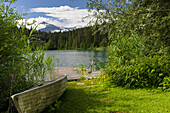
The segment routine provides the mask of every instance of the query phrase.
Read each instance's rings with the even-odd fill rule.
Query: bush
[[[105,70],[109,78],[111,78],[112,82],[116,83],[117,85],[131,87],[138,87],[142,88],[147,87],[163,87],[164,91],[166,88],[166,90],[170,88],[169,84],[170,70],[169,71],[170,64],[170,60],[168,56],[158,55],[160,54],[154,55],[148,55],[148,53],[147,46],[144,46],[144,38],[140,38],[139,36],[130,37],[126,36],[127,37],[116,37],[113,42],[114,43],[113,45],[109,47],[108,56],[108,62],[106,67]]]
[[[25,35],[25,28],[23,25],[20,29],[16,27],[18,23],[17,22],[18,19],[21,19],[21,15],[17,14],[19,13],[14,12],[14,8],[12,8],[8,7],[17,0],[1,0],[0,3],[0,56],[0,111],[5,111],[11,103],[10,98],[11,95],[25,90],[33,86],[38,84],[44,80],[48,68],[52,62],[50,59],[44,60],[44,52],[41,50],[45,47],[39,43],[38,44],[31,40],[33,38],[31,34],[34,30],[31,31],[29,36]],[[32,51],[33,47],[36,51]],[[35,48],[33,46],[34,44]]]

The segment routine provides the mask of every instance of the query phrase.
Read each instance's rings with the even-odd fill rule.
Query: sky
[[[25,18],[29,18],[27,21],[27,23],[32,23],[34,19],[36,21],[35,26],[38,25],[37,30],[45,28],[47,26],[44,24],[40,24],[43,22],[45,22],[49,24],[52,24],[61,28],[67,28],[76,27],[78,28],[86,26],[91,19],[90,18],[86,19],[81,19],[84,17],[88,15],[93,13],[93,11],[90,13],[86,7],[86,0],[18,0],[12,7],[14,6],[19,13],[26,13],[29,15],[25,16]],[[27,28],[30,28],[32,26],[27,26]],[[19,21],[20,25],[22,21]]]

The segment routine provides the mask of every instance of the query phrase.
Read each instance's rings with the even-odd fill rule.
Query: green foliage
[[[107,47],[107,40],[105,39],[103,39],[99,44],[100,47]]]
[[[158,87],[163,90],[168,91],[170,92],[170,76],[168,77],[164,77],[163,82],[159,84],[161,87]],[[164,75],[162,73],[159,75]]]
[[[84,68],[83,65],[84,64],[79,64],[79,66],[81,69],[82,72]]]
[[[88,6],[90,10],[94,8],[99,10],[93,15],[96,19],[94,27],[95,30],[97,28],[97,31],[99,31],[103,34],[107,34],[108,32],[108,38],[112,38],[112,36],[116,34],[120,35],[135,34],[143,35],[148,37],[148,43],[153,44],[150,46],[153,46],[155,42],[158,45],[154,45],[159,48],[160,44],[162,43],[166,44],[163,46],[168,46],[170,41],[168,37],[169,37],[169,17],[170,11],[169,6],[170,4],[168,0],[128,0],[130,1],[122,0],[109,0],[106,2],[101,1],[97,0],[89,0],[88,4],[87,2],[87,8]],[[101,23],[101,25],[98,29],[98,27]],[[102,10],[104,11],[99,11]]]
[[[163,86],[168,89],[169,89],[169,85],[164,81],[168,81],[165,78],[170,76],[169,68],[170,66],[170,61],[169,57],[165,56],[155,55],[151,56],[147,56],[147,47],[143,46],[144,41],[142,40],[145,38],[140,38],[139,36],[136,36],[132,37],[123,37],[125,38],[119,37],[115,37],[113,41],[114,44],[109,46],[108,57],[108,62],[105,69],[106,72],[113,82],[117,84],[122,86],[133,87],[159,87]],[[160,83],[164,83],[164,86],[163,84]]]
[[[50,76],[48,79],[47,77],[43,80],[54,80],[55,79],[54,76],[55,78],[55,73],[53,67],[54,69],[55,63],[53,62],[54,56],[48,55],[50,56],[48,56],[45,58],[43,63],[45,68],[44,71],[45,69],[45,73],[43,74],[47,75],[51,75]],[[58,66],[59,64],[59,60],[57,60],[58,65],[57,63]]]
[[[95,37],[93,34],[93,29],[92,31],[91,27],[84,27],[86,28],[81,28],[71,31],[59,32],[55,32],[53,33],[49,32],[49,33],[41,31],[35,32],[33,32],[34,35],[38,35],[40,40],[43,42],[48,42],[50,41],[48,49],[50,50],[63,49],[92,49],[96,47],[101,47],[99,46],[106,47],[107,45],[107,37],[99,34],[95,34]]]
[[[86,80],[87,78],[83,76],[81,77],[80,77],[79,81]]]
[[[10,8],[11,4],[17,0],[1,0],[0,5],[0,82],[0,111],[2,111],[6,110],[9,105],[11,104],[9,100],[11,95],[25,90],[44,81],[45,77],[45,75],[50,64],[44,60],[44,52],[41,50],[44,49],[44,45],[40,42],[42,41],[34,40],[34,36],[30,33],[34,33],[34,29],[31,30],[29,35],[28,35],[24,26],[23,25],[20,29],[16,27],[18,23],[17,24],[17,20],[22,18],[22,15],[20,15],[16,12],[14,12],[14,8]],[[31,50],[35,50],[34,52]]]
[[[81,43],[80,46],[80,48],[85,49],[85,43]]]
[[[114,38],[115,35],[122,36],[128,35],[130,36],[136,34],[140,36],[144,36],[146,40],[145,41],[145,45],[147,45],[149,53],[153,55],[158,53],[169,55],[170,50],[169,46],[170,42],[169,37],[169,29],[170,11],[169,7],[170,3],[168,0],[132,0],[134,1],[130,0],[128,2],[125,0],[108,0],[107,3],[105,2],[100,1],[96,0],[89,0],[88,6],[90,10],[94,8],[98,9],[96,13],[95,12],[93,16],[96,18],[95,24],[93,28],[94,28],[96,32],[100,32],[102,34],[108,34],[108,38],[110,39]],[[99,11],[102,10],[104,11]]]
[[[50,105],[48,112],[50,113],[54,113],[57,109],[58,110],[61,103],[60,99],[59,101],[55,100],[57,101],[53,104],[55,105]]]
[[[96,19],[94,27],[95,31],[105,35],[106,33],[110,42],[110,46],[108,48],[108,61],[105,70],[106,74],[111,82],[110,83],[114,82],[118,85],[132,87],[160,87],[164,90],[169,90],[169,67],[170,59],[169,57],[170,53],[169,26],[170,22],[169,21],[170,10],[169,8],[170,2],[167,0],[128,0],[130,1],[122,0],[109,0],[105,2],[98,0],[89,0],[87,6],[90,10],[94,8],[98,10],[93,15]]]
[[[94,56],[90,59],[89,60],[94,62],[94,66],[90,67],[94,69],[91,70],[99,70],[105,67],[106,62],[100,60],[95,56]]]

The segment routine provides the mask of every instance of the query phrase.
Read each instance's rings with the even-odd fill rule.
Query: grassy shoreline
[[[107,51],[107,47],[100,47],[96,48],[91,49],[93,50],[102,51]]]
[[[107,47],[98,47],[96,48],[89,48],[85,49],[81,48],[73,49],[59,49],[60,50],[90,50],[103,51],[107,51]],[[53,50],[53,49],[48,49],[49,50]],[[59,50],[58,49],[54,49],[55,50]]]
[[[152,113],[150,112],[155,113],[161,112],[162,113],[166,113],[170,112],[170,92],[154,91],[149,90],[145,89],[128,89],[120,87],[114,87],[110,88],[106,87],[100,83],[97,79],[92,79],[94,80],[87,80],[68,82],[68,87],[66,91],[62,97],[58,100],[62,102],[61,103],[58,109],[57,108],[52,112],[61,113],[67,113],[65,112],[72,113]],[[49,111],[49,107],[44,113]],[[84,83],[78,85],[77,83]]]

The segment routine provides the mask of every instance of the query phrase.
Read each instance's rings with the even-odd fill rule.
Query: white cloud
[[[28,22],[32,22],[35,18],[36,24],[34,25],[38,25],[39,24],[41,25],[38,26],[37,30],[44,28],[45,28],[45,25],[44,25],[40,24],[41,22],[46,22],[62,28],[65,27],[69,28],[74,27],[80,27],[80,26],[82,27],[87,26],[87,25],[90,20],[90,18],[85,18],[87,19],[82,20],[83,17],[85,17],[90,14],[91,16],[95,10],[91,11],[93,12],[88,12],[88,10],[86,9],[79,9],[78,7],[74,8],[67,6],[61,6],[59,7],[44,7],[34,8],[30,9],[30,12],[33,13],[45,13],[45,15],[44,17],[40,17],[32,18],[28,19]]]
[[[26,25],[26,26],[29,30],[32,26],[33,28],[38,27],[36,28],[37,30],[42,29],[46,27],[46,25],[42,24],[39,23],[46,21],[44,22],[47,22],[51,20],[50,18],[38,17],[36,18],[32,18],[20,20],[18,21],[19,23],[18,27],[19,26]],[[36,21],[35,22],[35,23],[32,22]],[[33,24],[32,25],[32,23],[33,23]]]

